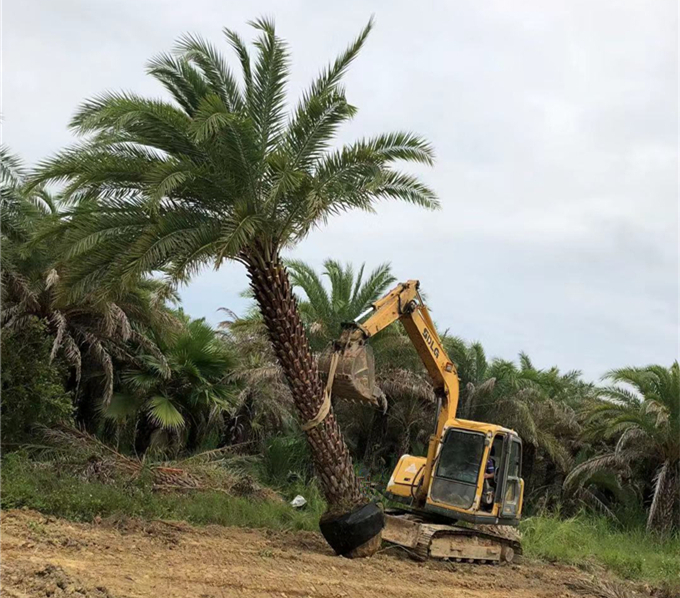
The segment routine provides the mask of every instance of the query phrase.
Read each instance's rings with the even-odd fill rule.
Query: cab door
[[[500,517],[505,518],[514,519],[519,517],[521,510],[523,495],[524,484],[521,478],[521,469],[522,447],[521,440],[515,436],[510,436],[506,442],[506,461],[504,469],[504,478],[502,502]]]

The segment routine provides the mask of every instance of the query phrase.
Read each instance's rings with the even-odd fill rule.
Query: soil
[[[588,591],[596,577],[576,568],[524,560],[521,565],[484,565],[435,562],[418,563],[407,558],[396,546],[385,550],[370,559],[350,560],[334,556],[319,534],[307,532],[278,532],[212,526],[196,527],[180,522],[115,519],[83,524],[45,516],[33,511],[13,510],[2,513],[2,595],[9,598],[33,597],[114,598],[152,596],[156,598],[289,597],[335,598],[340,597],[392,598],[410,597],[503,598],[575,598],[579,596],[603,596],[596,590]],[[632,588],[619,596],[637,596]]]

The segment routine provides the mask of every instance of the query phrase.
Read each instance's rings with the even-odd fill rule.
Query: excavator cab
[[[480,423],[458,420],[455,426],[448,428],[443,437],[436,467],[433,474],[425,508],[441,514],[444,507],[449,517],[475,523],[516,524],[520,514],[523,489],[521,477],[521,441],[515,432],[500,427],[482,424],[487,430],[479,429]]]
[[[468,521],[472,523],[517,525],[521,512],[524,484],[521,478],[521,441],[515,432],[498,426],[463,420],[457,420],[447,427],[437,450],[436,465],[433,469],[422,510],[454,520]],[[402,455],[388,484],[387,493],[393,500],[412,506],[416,504],[416,497],[424,479],[426,457]],[[485,477],[489,470],[493,471],[493,478]]]

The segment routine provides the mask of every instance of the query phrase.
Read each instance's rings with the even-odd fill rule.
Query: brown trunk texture
[[[669,464],[667,473],[659,489],[658,505],[653,518],[648,521],[648,529],[652,529],[663,533],[680,528],[680,463]]]
[[[291,389],[300,423],[308,422],[316,416],[323,402],[324,387],[301,320],[286,271],[276,252],[268,256],[264,251],[248,257],[247,266],[251,287],[262,314],[275,353]],[[315,472],[319,480],[330,511],[343,512],[365,502],[352,465],[352,460],[332,409],[318,426],[307,431],[306,435],[311,451]]]
[[[371,472],[375,469],[376,463],[376,457],[378,452],[384,445],[385,436],[387,431],[388,419],[388,413],[376,410],[372,416],[371,425],[364,449],[364,455],[363,460]]]

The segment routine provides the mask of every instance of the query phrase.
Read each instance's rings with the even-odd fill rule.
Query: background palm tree
[[[52,230],[59,217],[60,198],[51,196],[44,188],[27,185],[20,161],[4,148],[0,151],[0,177],[2,181],[2,309],[0,313],[0,324],[4,330],[19,331],[32,327],[35,320],[41,320],[52,341],[50,361],[61,355],[73,370],[71,389],[76,403],[86,411],[91,410],[92,396],[101,397],[108,403],[113,393],[114,377],[114,362],[130,362],[137,347],[144,347],[162,359],[162,355],[147,333],[153,328],[158,335],[174,326],[174,319],[164,304],[169,299],[177,300],[174,289],[160,280],[143,278],[124,288],[110,287],[106,293],[82,293],[74,300],[66,296],[59,271],[65,247],[60,236],[40,237],[43,231]]]
[[[565,481],[567,489],[586,486],[594,481],[592,477],[606,472],[615,472],[628,478],[641,478],[651,490],[646,528],[665,531],[679,524],[680,505],[680,367],[677,361],[668,368],[656,365],[640,368],[630,367],[614,370],[607,375],[614,384],[601,390],[602,400],[588,410],[590,414],[586,435],[591,439],[614,439],[616,443],[613,449],[592,457],[574,468]]]
[[[230,346],[202,319],[192,320],[180,313],[182,327],[167,340],[159,339],[158,344],[162,352],[162,360],[155,354],[141,352],[136,358],[133,366],[121,371],[121,388],[103,408],[104,416],[120,424],[133,423],[138,432],[136,442],[136,451],[142,455],[149,447],[183,449],[193,452],[202,446],[208,434],[217,430],[225,414],[232,409],[238,393],[236,386],[229,378],[236,366],[237,358]],[[217,437],[212,444],[217,444]]]
[[[432,208],[438,205],[433,192],[416,177],[392,169],[397,159],[431,164],[433,157],[430,145],[411,133],[385,134],[331,150],[331,145],[339,126],[353,116],[357,110],[347,102],[340,80],[364,44],[372,24],[311,84],[289,116],[286,110],[286,87],[289,71],[289,51],[268,18],[251,22],[257,33],[254,59],[238,33],[225,29],[227,40],[235,51],[242,72],[239,81],[214,47],[196,36],[181,37],[174,54],[164,54],[151,61],[148,71],[169,91],[173,101],[151,100],[129,93],[108,93],[84,103],[70,124],[75,132],[87,136],[83,143],[42,164],[36,181],[65,180],[65,197],[75,205],[64,218],[62,230],[71,247],[68,281],[74,295],[96,286],[131,284],[143,273],[162,270],[179,280],[187,280],[208,262],[217,268],[226,258],[241,262],[246,268],[274,350],[290,387],[301,422],[313,420],[323,405],[323,388],[280,252],[304,238],[313,227],[327,221],[332,215],[351,209],[372,210],[376,199],[397,199]],[[350,456],[332,410],[321,423],[306,432],[326,500],[338,512],[363,501]]]
[[[395,279],[391,272],[389,263],[380,265],[364,279],[365,263],[361,265],[356,275],[351,264],[344,265],[337,261],[329,259],[324,261],[322,275],[317,274],[311,266],[301,260],[291,260],[286,262],[292,284],[295,290],[304,292],[304,298],[298,298],[299,309],[308,331],[313,350],[321,350],[331,341],[340,337],[342,323],[353,321],[370,307],[372,303],[383,296]],[[329,290],[323,282],[324,277],[329,281]]]
[[[221,308],[229,317],[219,324],[226,342],[232,346],[239,358],[230,379],[238,385],[239,390],[231,409],[225,440],[227,444],[256,443],[252,448],[256,453],[264,450],[268,437],[279,434],[287,434],[298,428],[294,426],[294,404],[290,388],[287,384],[281,366],[277,361],[262,318],[255,306],[243,317],[239,317],[228,308]]]

